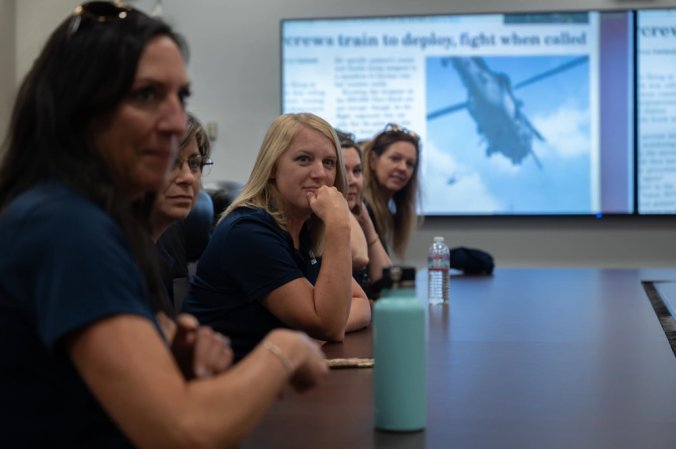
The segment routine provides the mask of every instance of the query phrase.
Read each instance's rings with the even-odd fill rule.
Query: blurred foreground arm
[[[276,330],[270,333],[251,354],[234,367],[209,379],[186,381],[172,355],[152,323],[141,317],[133,315],[117,315],[99,321],[69,336],[66,342],[66,348],[76,368],[102,406],[133,444],[140,448],[226,448],[236,446],[252,429],[285,384],[290,382],[296,389],[303,390],[316,384],[327,370],[323,356],[317,345],[301,333],[285,330]],[[273,346],[278,354],[268,348]]]

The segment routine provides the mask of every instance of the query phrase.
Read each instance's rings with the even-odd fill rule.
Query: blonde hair
[[[289,147],[296,136],[302,128],[309,128],[320,132],[332,142],[335,149],[337,159],[334,186],[345,196],[347,188],[346,172],[343,162],[341,147],[335,131],[331,125],[323,119],[311,113],[300,113],[296,114],[285,114],[278,117],[270,124],[262,143],[249,179],[243,187],[239,195],[220,217],[220,221],[231,212],[240,207],[261,208],[268,212],[282,229],[287,230],[284,211],[286,206],[285,201],[278,191],[273,178],[279,158]],[[312,214],[307,223],[312,238],[314,254],[318,256],[322,254],[324,235],[324,224],[319,218]]]
[[[374,214],[374,224],[378,233],[392,248],[397,256],[403,259],[410,236],[418,222],[416,205],[420,198],[418,174],[420,163],[420,141],[417,135],[407,130],[394,125],[388,125],[385,130],[377,135],[370,141],[364,144],[362,162],[364,169],[364,195]],[[416,165],[409,181],[402,189],[395,193],[392,197],[396,210],[394,214],[390,211],[388,198],[383,197],[378,180],[371,166],[371,154],[378,158],[394,143],[400,141],[410,142],[416,148]]]

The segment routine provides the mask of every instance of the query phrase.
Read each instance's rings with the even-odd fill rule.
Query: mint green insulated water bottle
[[[424,430],[426,423],[426,357],[425,334],[425,309],[423,303],[416,297],[415,286],[415,268],[393,266],[384,270],[382,296],[374,305],[373,331],[374,339],[374,390],[375,428],[382,430],[406,432]]]

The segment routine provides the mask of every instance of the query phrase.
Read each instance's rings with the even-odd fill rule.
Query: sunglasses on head
[[[135,11],[132,7],[120,1],[108,2],[110,1],[91,1],[77,6],[73,12],[69,33],[69,37],[77,33],[83,20],[91,20],[100,23],[126,19],[131,12]]]
[[[356,139],[354,134],[338,130],[336,130],[336,133],[338,137],[338,139],[341,145],[341,147],[346,148],[356,146],[355,138]]]
[[[414,138],[417,142],[420,138],[418,134],[406,128],[400,126],[394,123],[388,123],[383,129],[382,133],[397,133],[407,135]]]

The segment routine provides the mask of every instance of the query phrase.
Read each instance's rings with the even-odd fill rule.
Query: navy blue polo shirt
[[[236,361],[240,359],[253,349],[272,328],[289,327],[266,309],[260,302],[267,294],[293,280],[304,277],[314,285],[320,270],[320,259],[314,257],[311,251],[311,242],[306,228],[301,231],[299,251],[295,249],[290,234],[281,228],[264,209],[241,207],[228,214],[217,226],[206,249],[200,259],[187,296],[183,304],[183,311],[195,315],[199,321],[230,337]]]
[[[121,314],[141,315],[157,325],[147,297],[147,290],[141,273],[131,254],[126,239],[118,225],[104,212],[82,196],[59,183],[46,183],[35,186],[14,199],[0,215],[0,419],[3,423],[2,442],[7,447],[56,447],[83,448],[132,447],[103,410],[82,380],[67,355],[62,344],[65,336],[110,315]]]

